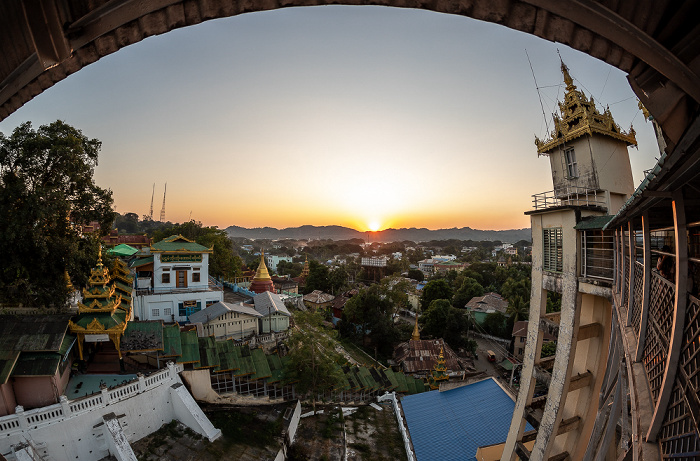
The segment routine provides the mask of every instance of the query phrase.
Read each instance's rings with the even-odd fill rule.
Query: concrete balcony
[[[572,186],[567,186],[536,194],[533,195],[533,207],[535,211],[540,211],[557,208],[578,207],[585,207],[597,209],[607,210],[607,205],[605,197],[602,192],[594,189]]]

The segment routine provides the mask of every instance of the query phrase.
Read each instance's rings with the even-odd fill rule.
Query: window
[[[165,316],[169,316],[172,315],[172,308],[164,308],[164,314]]]
[[[200,273],[198,272],[193,272],[192,277],[192,281],[195,282],[200,282]]]
[[[160,309],[152,309],[152,316],[154,317],[158,317],[160,315],[159,310]]]
[[[567,148],[564,152],[567,169],[567,178],[578,178],[577,165],[575,155],[574,148]]]
[[[170,282],[170,274],[168,273],[163,273],[162,276],[161,282],[164,284],[169,284]]]
[[[543,271],[562,272],[563,268],[562,228],[550,228],[548,229],[543,229]]]
[[[192,314],[201,310],[201,302],[197,301],[183,301],[185,302],[179,303],[178,308],[179,316],[184,317],[188,317]]]

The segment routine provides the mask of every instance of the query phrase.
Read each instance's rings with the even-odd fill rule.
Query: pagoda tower
[[[80,359],[83,360],[83,344],[86,340],[91,341],[98,341],[111,340],[114,344],[120,358],[119,346],[121,337],[131,316],[131,306],[127,303],[122,301],[122,296],[116,292],[115,284],[111,280],[109,270],[103,265],[100,248],[97,262],[88,281],[88,288],[83,289],[83,301],[78,303],[78,314],[69,321],[69,328],[72,334],[76,334]]]
[[[260,262],[255,275],[252,280],[249,289],[251,291],[258,294],[268,291],[274,293],[276,293],[273,283],[265,263],[264,256],[264,250],[261,254]]]
[[[444,356],[444,349],[445,348],[441,347],[437,362],[433,370],[429,379],[429,385],[432,391],[433,390],[439,389],[440,382],[449,380],[449,376],[447,374],[446,362]]]
[[[414,329],[411,337],[411,341],[420,341],[420,335],[418,327],[418,314],[416,314]]]
[[[616,235],[606,226],[634,192],[628,147],[637,145],[633,127],[625,132],[616,124],[609,109],[598,110],[593,99],[577,88],[567,66],[562,61],[561,68],[565,89],[563,101],[559,102],[559,113],[553,116],[554,129],[543,139],[535,138],[537,155],[548,157],[552,180],[551,190],[533,195],[534,209],[524,212],[531,218],[532,246],[532,265],[529,321],[519,391],[502,457],[502,461],[515,461],[518,457],[532,460],[565,459],[586,459],[590,440],[596,436],[596,411],[609,411],[600,397],[607,364],[611,332],[618,328],[617,314],[611,302],[615,262],[615,245],[627,237],[634,247],[634,235]],[[557,348],[555,357],[541,357],[545,331],[555,332]],[[561,294],[561,311],[553,315],[546,312],[548,292]],[[536,429],[536,435],[524,433],[527,422]],[[523,449],[525,443],[534,440],[532,449]]]

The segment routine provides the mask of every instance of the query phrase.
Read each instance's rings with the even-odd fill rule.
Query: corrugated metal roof
[[[205,323],[218,318],[229,312],[236,312],[256,317],[260,317],[264,316],[252,308],[241,304],[231,304],[223,302],[218,302],[211,305],[200,311],[193,313],[189,318],[190,323]]]
[[[263,292],[255,296],[254,299],[255,310],[264,316],[277,313],[282,314],[287,316],[291,316],[290,312],[289,312],[278,294],[269,292]]]
[[[16,316],[6,315],[0,316],[0,350],[11,351],[59,351],[68,327],[68,322],[72,315],[38,315]]]
[[[182,349],[180,337],[180,327],[176,324],[163,327],[163,356],[165,357],[182,356]]]
[[[475,460],[477,447],[506,442],[515,403],[492,378],[469,385],[443,392],[432,391],[404,397],[401,402],[416,455],[417,461],[439,460],[444,461],[456,461]],[[527,423],[525,431],[533,430]]]
[[[611,215],[605,215],[601,216],[596,216],[586,217],[575,226],[574,229],[579,230],[600,230],[604,228],[606,224],[612,220],[615,217]]]
[[[122,352],[129,351],[133,352],[142,351],[160,351],[164,350],[164,329],[162,320],[155,320],[153,321],[132,321],[128,323],[120,342],[120,349]]]
[[[196,330],[190,330],[192,331],[180,332],[181,348],[182,352],[181,356],[176,359],[177,363],[194,363],[200,361],[199,347],[197,334]]]

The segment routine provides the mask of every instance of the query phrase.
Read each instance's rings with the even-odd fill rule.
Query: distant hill
[[[531,241],[531,232],[530,228],[497,231],[493,230],[480,230],[465,227],[459,228],[432,230],[425,228],[412,228],[388,229],[372,233],[371,241],[387,242],[408,240],[417,242],[422,241],[455,239],[460,240],[491,241],[497,240],[512,243],[522,240]],[[367,233],[340,226],[316,226],[306,225],[301,227],[278,229],[269,227],[255,228],[247,228],[236,226],[231,226],[225,229],[230,237],[242,237],[252,239],[319,239],[346,240],[354,238],[367,239]]]

